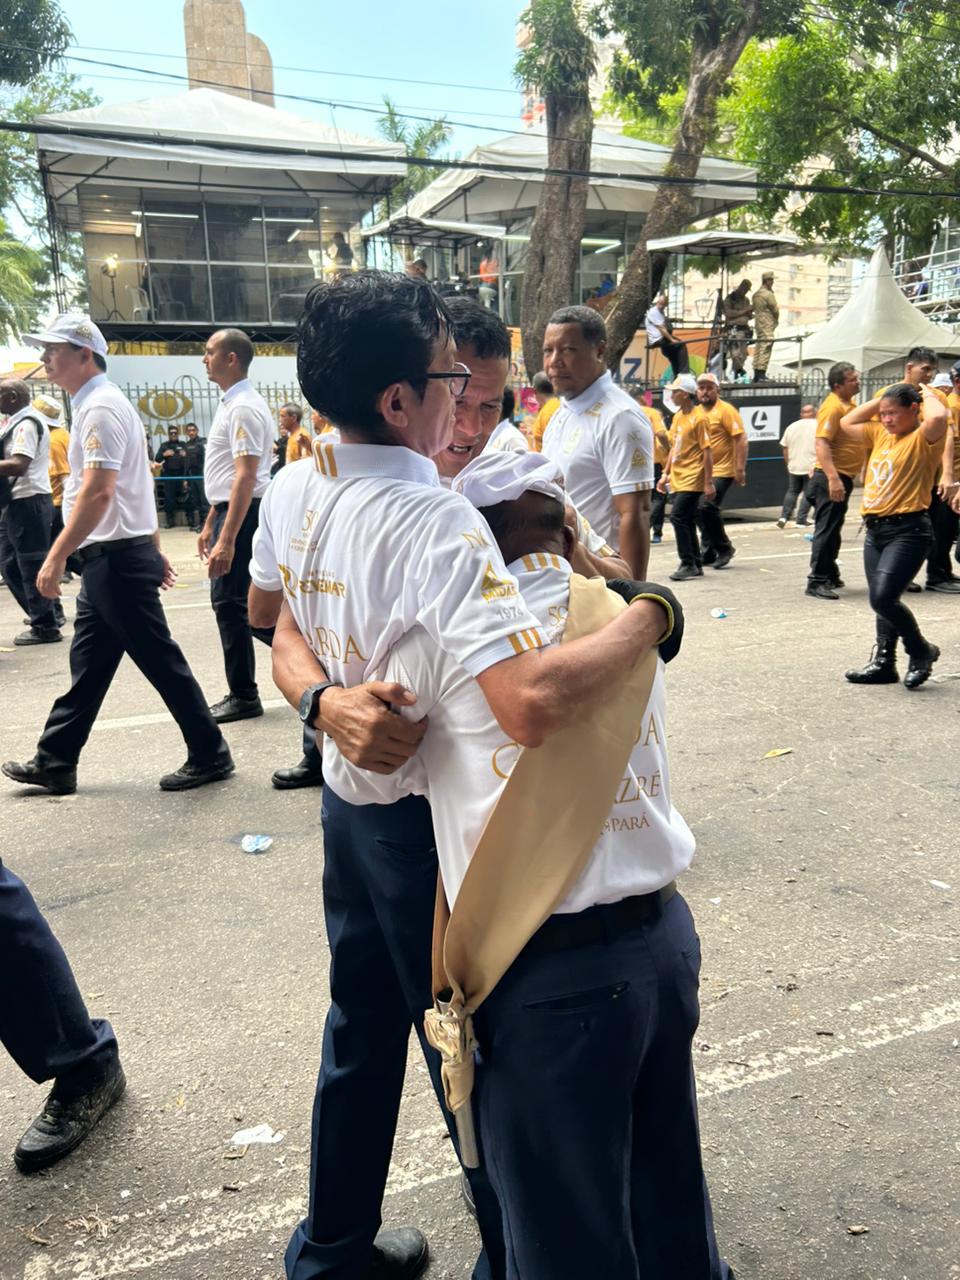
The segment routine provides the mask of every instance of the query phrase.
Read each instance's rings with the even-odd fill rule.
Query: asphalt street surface
[[[702,1020],[696,1050],[704,1150],[721,1247],[741,1280],[939,1280],[960,1275],[960,1117],[955,1098],[960,1055],[960,842],[957,837],[960,686],[960,598],[928,593],[908,598],[944,656],[924,689],[850,687],[841,674],[868,657],[873,635],[854,519],[843,550],[844,596],[837,604],[803,597],[807,545],[800,531],[762,523],[731,527],[738,554],[729,569],[680,586],[688,623],[683,656],[669,669],[669,747],[676,802],[697,834],[699,852],[683,884],[703,937]],[[57,799],[0,781],[1,856],[30,886],[68,953],[91,1012],[114,1022],[129,1083],[126,1096],[83,1147],[47,1174],[24,1179],[12,1166],[12,1148],[46,1096],[0,1053],[0,1280],[226,1280],[280,1279],[284,1244],[305,1207],[310,1110],[327,996],[318,791],[274,792],[270,772],[300,758],[298,721],[272,688],[267,650],[257,647],[265,717],[226,727],[238,768],[234,779],[186,794],[161,794],[156,780],[186,756],[179,734],[153,690],[125,659],[81,762],[77,795]],[[470,1276],[477,1238],[459,1200],[455,1162],[417,1048],[413,1047],[384,1216],[388,1225],[418,1224],[431,1238],[430,1280]],[[7,593],[0,590],[2,758],[28,759],[51,701],[66,685],[67,645],[13,650],[21,616]],[[165,600],[171,625],[211,702],[225,692],[217,632],[190,534],[177,530],[164,541],[182,576]],[[273,1145],[230,1146],[235,1131],[264,1124],[284,1136]],[[677,563],[671,537],[653,551],[652,577],[665,577]],[[273,836],[268,853],[247,856],[239,845],[245,833]]]

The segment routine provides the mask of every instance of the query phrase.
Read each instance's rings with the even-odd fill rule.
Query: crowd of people
[[[270,646],[273,680],[300,718],[303,760],[273,777],[276,787],[323,786],[323,892],[332,975],[311,1130],[309,1206],[286,1251],[287,1280],[339,1275],[411,1280],[427,1266],[428,1242],[416,1228],[379,1228],[411,1029],[416,1030],[457,1153],[483,1245],[474,1276],[510,1280],[674,1280],[733,1280],[718,1251],[701,1158],[691,1053],[698,1017],[699,943],[678,882],[693,858],[694,838],[672,801],[666,742],[666,666],[682,645],[683,605],[670,588],[648,581],[651,539],[659,542],[669,493],[682,583],[730,566],[735,553],[721,513],[725,496],[746,478],[747,434],[713,373],[680,373],[665,390],[665,416],[619,387],[607,369],[605,323],[594,307],[565,306],[546,325],[536,418],[525,434],[513,423],[509,332],[495,311],[468,297],[443,300],[423,277],[356,271],[318,283],[308,295],[298,334],[298,381],[316,419],[308,432],[299,405],[283,405],[284,466],[274,468],[274,417],[248,377],[255,353],[247,334],[226,328],[207,339],[203,363],[222,397],[203,448],[203,517],[196,547],[209,576],[228,692],[209,706],[168,626],[159,594],[176,576],[162,549],[141,419],[107,375],[107,342],[87,317],[65,316],[27,340],[40,348],[47,379],[72,397],[61,529],[50,543],[51,493],[27,493],[7,503],[30,502],[4,561],[45,629],[71,562],[83,575],[70,653],[70,687],[53,705],[32,760],[2,764],[7,778],[63,795],[76,790],[79,757],[125,651],[161,695],[186,740],[187,760],[159,783],[177,792],[227,780],[235,767],[221,726],[262,715],[254,640]],[[836,588],[837,513],[865,465],[866,570],[878,633],[873,662],[847,679],[873,683],[896,679],[895,646],[901,638],[910,660],[905,686],[922,685],[938,655],[899,598],[932,548],[930,496],[942,460],[941,505],[958,510],[953,464],[960,379],[952,406],[931,386],[930,353],[911,351],[903,381],[857,407],[854,371],[838,364],[815,425],[814,464],[798,430],[783,438],[790,483],[782,522],[804,487],[815,512],[817,580]],[[0,957],[24,976],[11,1006],[0,1010],[0,1037],[27,1075],[54,1088],[14,1154],[23,1173],[47,1167],[77,1147],[126,1086],[113,1028],[89,1017],[66,960],[25,885],[0,863]],[[0,405],[8,414],[0,477],[28,478],[46,429],[12,381],[0,385]],[[172,434],[159,450],[161,467],[187,450]],[[46,520],[42,556],[28,532]]]

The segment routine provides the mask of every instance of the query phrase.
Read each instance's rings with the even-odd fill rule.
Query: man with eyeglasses
[[[339,753],[359,767],[398,778],[395,803],[355,806],[328,781],[324,793],[324,902],[331,953],[331,995],[313,1115],[310,1206],[286,1251],[288,1280],[340,1275],[365,1280],[415,1277],[427,1264],[426,1240],[412,1229],[377,1234],[412,1025],[422,1038],[422,1015],[432,998],[430,956],[437,864],[430,812],[411,775],[398,772],[414,755],[427,725],[392,715],[392,708],[416,704],[416,692],[376,679],[393,644],[419,625],[476,679],[502,729],[512,740],[533,746],[574,720],[582,707],[602,700],[644,652],[670,634],[669,609],[652,598],[630,608],[601,632],[560,647],[548,647],[482,516],[460,495],[443,489],[433,460],[451,441],[456,399],[464,397],[471,375],[456,359],[450,313],[425,280],[365,271],[315,285],[300,325],[298,372],[305,398],[341,430],[341,443],[317,443],[313,465],[284,469],[265,496],[251,564],[251,616],[257,626],[278,620],[273,651],[275,681],[306,723],[324,733],[324,772],[332,777]],[[499,1208],[483,1175],[471,1178],[484,1250],[473,1273],[477,1280],[507,1274]],[[440,1089],[438,1055],[424,1050],[435,1088]]]

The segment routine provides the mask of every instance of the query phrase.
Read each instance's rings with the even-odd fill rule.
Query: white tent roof
[[[802,344],[803,365],[849,361],[863,373],[903,358],[912,346],[926,346],[943,355],[960,355],[960,335],[933,322],[906,298],[894,279],[885,250],[879,245],[873,256],[862,284],[838,313]],[[795,353],[786,363],[793,365],[798,362]]]
[[[39,133],[37,143],[51,192],[61,209],[76,204],[76,188],[91,179],[98,185],[144,185],[199,189],[205,186],[327,196],[367,197],[381,192],[406,173],[401,144],[367,138],[214,89],[196,89],[172,95],[40,116],[36,123],[51,126],[52,131]],[[373,159],[358,159],[358,152]]]
[[[466,159],[474,168],[445,171],[410,201],[405,212],[415,217],[447,216],[465,221],[500,222],[536,207],[547,157],[547,142],[544,128],[511,134],[475,149]],[[591,179],[587,210],[644,213],[650,208],[656,191],[656,180],[663,175],[671,148],[594,128],[590,169],[619,176]],[[698,202],[697,218],[749,202],[756,196],[753,187],[733,188],[716,185],[724,180],[750,183],[756,178],[756,170],[726,160],[704,157],[696,174],[701,180],[692,190]],[[502,174],[493,165],[531,171],[529,180],[521,174]],[[636,183],[635,178],[651,178],[651,183]]]

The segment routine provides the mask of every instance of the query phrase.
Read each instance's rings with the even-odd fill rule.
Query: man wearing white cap
[[[697,527],[697,514],[700,501],[705,495],[708,499],[716,496],[709,428],[704,413],[696,401],[697,383],[691,374],[682,374],[664,390],[664,403],[668,409],[675,409],[671,425],[674,441],[657,488],[664,493],[668,484],[674,495],[671,517],[680,563],[678,569],[670,576],[672,580],[680,581],[703,576],[702,559]]]
[[[35,645],[61,641],[61,617],[37,588],[38,573],[49,549],[52,517],[51,487],[48,473],[49,433],[45,422],[31,404],[29,388],[23,380],[11,378],[0,383],[0,413],[7,416],[0,428],[0,567],[6,584],[29,621],[28,629],[14,637],[15,645]]]
[[[728,536],[721,512],[723,500],[734,483],[745,486],[748,441],[740,414],[735,407],[720,398],[718,377],[710,371],[697,376],[697,395],[709,430],[715,493],[711,498],[705,493],[698,507],[698,524],[703,547],[702,562],[719,570],[727,568],[735,554],[735,549]]]
[[[507,1274],[529,1280],[674,1276],[689,1280],[717,1280],[730,1274],[719,1258],[703,1180],[691,1054],[697,1020],[699,953],[692,917],[675,884],[692,859],[695,838],[673,804],[666,741],[663,656],[675,653],[676,637],[662,650],[641,701],[627,711],[630,732],[613,804],[588,835],[586,863],[570,887],[562,887],[550,913],[498,940],[479,966],[504,970],[472,1017],[479,1048],[474,1106],[488,1170],[502,1207],[512,1261]],[[446,957],[461,895],[468,918],[499,907],[468,873],[491,852],[482,835],[506,799],[522,751],[499,726],[475,680],[419,626],[390,651],[383,676],[417,692],[417,702],[402,713],[430,724],[417,755],[400,775],[384,779],[340,765],[352,779],[356,796],[374,805],[391,802],[398,777],[431,800],[443,888],[452,915]],[[559,469],[540,456],[484,456],[467,466],[453,487],[479,509],[544,631],[556,642],[576,616],[570,557],[575,535],[565,521]],[[570,821],[585,799],[580,778],[556,776],[552,783]],[[526,772],[517,803],[537,806],[536,781]],[[631,596],[646,589],[640,584],[623,584]],[[551,857],[560,860],[567,854],[552,844]]]
[[[176,574],[161,551],[144,427],[128,401],[106,377],[107,344],[99,329],[86,316],[62,315],[45,332],[23,336],[27,344],[40,348],[47,379],[71,394],[75,418],[69,451],[70,473],[64,489],[64,525],[37,576],[38,589],[48,600],[57,600],[67,559],[75,551],[82,566],[83,585],[78,601],[70,660],[72,685],[54,704],[32,761],[3,763],[2,772],[17,782],[39,786],[56,794],[75,792],[77,762],[124,653],[129,655],[162,697],[181,730],[189,750],[186,763],[159,781],[164,790],[184,790],[226,777],[234,770],[230,753],[180,649],[171,637],[159,596],[159,588],[171,586]]]
[[[451,440],[455,405],[470,381],[470,370],[456,359],[449,312],[425,280],[366,271],[319,283],[310,292],[300,330],[297,370],[305,398],[341,431],[341,443],[317,442],[313,464],[283,469],[264,496],[250,569],[256,591],[283,601],[273,646],[275,680],[308,725],[324,730],[324,776],[329,779],[341,744],[352,762],[388,775],[413,754],[426,726],[411,726],[390,712],[415,698],[398,684],[368,683],[395,642],[419,624],[475,676],[507,737],[535,745],[574,720],[580,707],[612,697],[620,679],[671,629],[664,605],[644,599],[584,643],[547,648],[539,621],[526,607],[485,523],[464,498],[441,487],[433,461]],[[395,805],[356,805],[327,780],[324,790],[324,901],[331,947],[331,996],[314,1107],[310,1207],[285,1253],[288,1280],[335,1274],[410,1280],[426,1266],[427,1244],[416,1232],[377,1233],[412,1025],[422,1034],[422,1013],[431,998],[429,958],[437,863],[428,805],[403,791]],[[477,1198],[478,1221],[489,1258],[478,1263],[477,1278],[502,1274],[504,1248],[499,1210]],[[383,733],[373,753],[352,751],[349,730],[357,717],[370,719]],[[432,1051],[426,1055],[435,1087],[439,1087],[439,1061]]]
[[[614,382],[605,362],[606,330],[602,317],[590,307],[563,307],[551,316],[544,335],[544,369],[563,401],[544,432],[542,452],[561,468],[569,497],[600,537],[624,558],[636,580],[646,577],[650,542],[650,500],[654,482],[654,441],[650,423],[636,402]]]

